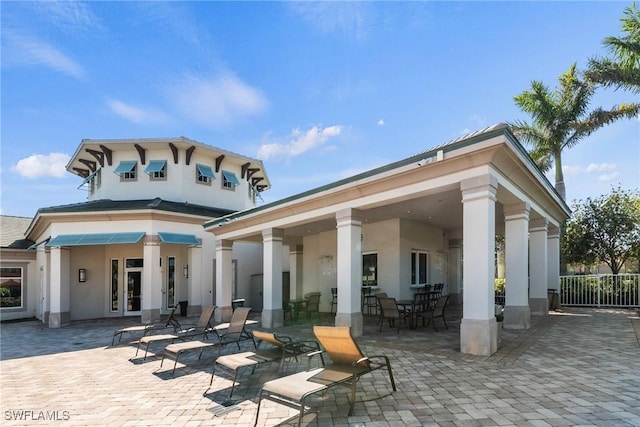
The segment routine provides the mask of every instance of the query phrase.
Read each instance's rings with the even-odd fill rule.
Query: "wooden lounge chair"
[[[277,335],[273,332],[253,331],[253,337],[259,341],[258,349],[254,352],[245,352],[223,355],[218,357],[215,361],[213,366],[209,388],[203,395],[206,395],[211,388],[216,370],[221,371],[226,374],[233,377],[232,385],[229,396],[231,398],[233,393],[238,372],[241,368],[250,367],[253,369],[262,364],[266,363],[279,362],[278,371],[282,370],[286,360],[292,358],[296,359],[300,356],[312,353],[319,355],[324,366],[324,359],[320,350],[319,344],[315,341],[294,341],[290,337]],[[310,356],[308,362],[310,365]]]
[[[172,343],[166,346],[161,361],[160,368],[162,367],[165,357],[173,358],[174,362],[173,373],[175,373],[176,366],[180,355],[186,352],[196,350],[200,350],[199,359],[202,355],[203,351],[207,348],[217,346],[219,355],[222,347],[231,343],[236,343],[240,352],[240,341],[245,340],[252,340],[255,349],[255,342],[252,335],[245,329],[248,315],[251,309],[247,307],[238,307],[233,312],[230,322],[220,324],[210,327],[206,330],[202,340],[195,340]],[[205,340],[208,334],[215,332],[217,340]]]
[[[199,336],[206,338],[212,327],[210,323],[216,307],[214,306],[208,306],[203,308],[202,312],[196,325],[192,327],[183,328],[174,334],[166,334],[148,335],[141,338],[138,343],[135,356],[137,356],[141,346],[145,347],[145,352],[143,360],[146,360],[149,345],[156,342],[167,341],[175,341],[181,339],[192,339]]]
[[[356,384],[360,377],[379,369],[387,369],[393,391],[397,391],[388,356],[365,356],[353,338],[349,327],[314,326],[314,333],[319,342],[331,359],[332,363],[317,369],[309,370],[265,382],[260,391],[254,427],[258,422],[260,408],[263,398],[300,410],[298,425],[300,427],[304,413],[306,399],[315,394],[337,385],[350,387],[351,393],[349,415],[352,414],[356,393]]]
[[[178,305],[172,307],[170,312],[167,318],[164,322],[142,325],[131,326],[123,328],[117,330],[113,333],[112,342],[111,346],[114,346],[115,338],[118,337],[118,342],[120,342],[123,334],[127,333],[131,333],[142,332],[144,336],[148,335],[151,331],[156,330],[162,329],[173,328],[174,332],[179,330],[181,328],[180,324],[176,318],[175,320],[175,313]]]

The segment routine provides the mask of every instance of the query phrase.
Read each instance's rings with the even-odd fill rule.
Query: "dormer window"
[[[222,170],[223,179],[222,184],[222,188],[229,190],[235,190],[235,186],[240,184],[240,183],[236,176],[233,172],[223,171]]]
[[[166,160],[152,160],[147,167],[144,172],[149,175],[150,181],[164,181],[167,179],[166,168]]]
[[[200,164],[196,164],[196,182],[207,185],[211,185],[211,181],[216,178],[212,168],[209,166]]]
[[[117,168],[113,171],[120,176],[120,181],[137,181],[137,161],[121,161]]]

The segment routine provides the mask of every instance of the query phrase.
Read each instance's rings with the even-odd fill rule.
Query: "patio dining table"
[[[404,315],[404,317],[409,317],[409,325],[410,329],[415,329],[416,325],[415,326],[416,320],[416,309],[420,302],[413,299],[406,299],[404,300],[397,300],[396,304],[401,313],[399,314]]]

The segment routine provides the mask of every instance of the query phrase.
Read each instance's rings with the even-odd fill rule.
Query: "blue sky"
[[[589,57],[607,54],[601,42],[605,36],[620,35],[620,17],[628,2],[206,2],[1,2],[1,214],[34,217],[38,208],[85,201],[87,193],[77,189],[82,180],[63,169],[82,139],[161,137],[180,136],[263,160],[273,187],[262,194],[266,203],[412,155],[486,126],[528,117],[514,104],[513,97],[530,87],[531,80],[540,80],[554,89],[558,78],[574,61],[583,69]],[[613,187],[640,189],[640,120],[628,120],[603,128],[564,154],[567,201],[605,194]],[[627,92],[601,91],[591,105],[607,107],[633,98]]]

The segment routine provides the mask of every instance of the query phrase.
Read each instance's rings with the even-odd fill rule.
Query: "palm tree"
[[[555,166],[555,188],[564,201],[566,196],[562,165],[562,151],[572,147],[598,129],[621,118],[632,118],[640,112],[640,104],[621,104],[608,111],[598,107],[589,113],[589,102],[595,91],[595,83],[579,79],[575,62],[559,79],[560,86],[552,92],[542,82],[532,81],[530,89],[513,98],[518,106],[532,117],[532,122],[516,121],[510,125],[514,134],[525,143],[531,146],[530,155],[542,171],[546,171]]]
[[[636,9],[636,4],[632,3],[630,7],[624,9],[624,17],[620,19],[624,36],[620,38],[614,37],[606,37],[603,42],[614,58],[593,58],[589,60],[589,66],[584,75],[587,79],[604,86],[627,89],[635,93],[640,93],[640,10]]]

